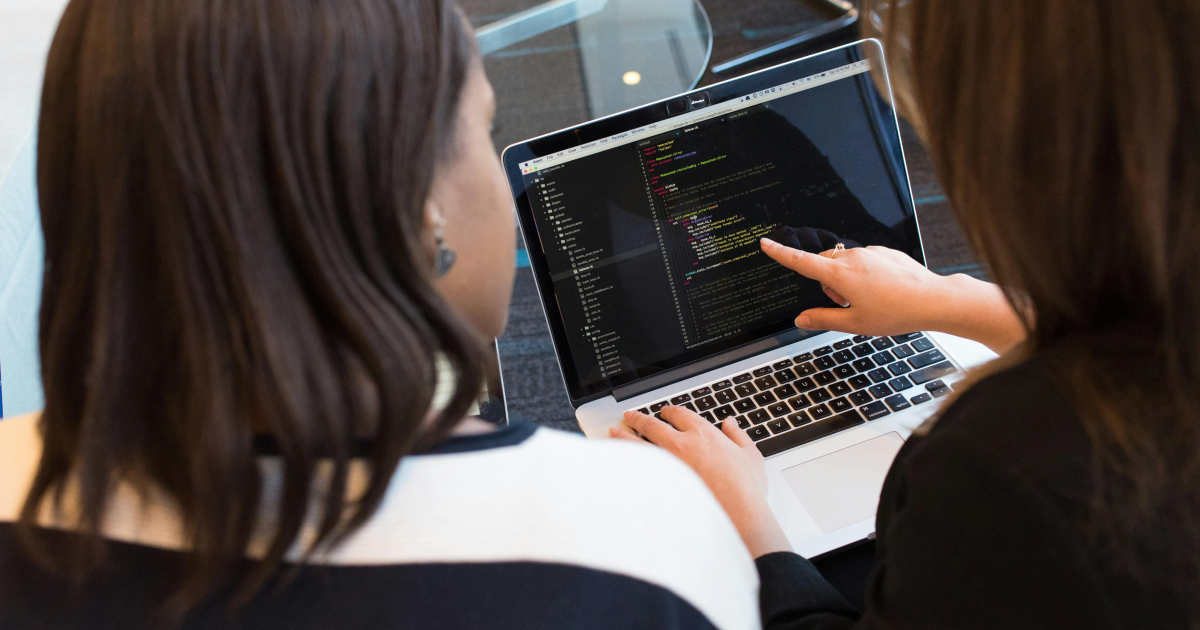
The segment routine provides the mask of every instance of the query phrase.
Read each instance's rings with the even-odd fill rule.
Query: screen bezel
[[[708,93],[709,108],[767,88],[844,65],[848,61],[870,59],[886,85],[885,101],[894,104],[880,42],[875,39],[865,39],[853,43],[668,98],[653,103],[511,145],[503,151],[502,160],[513,195],[521,233],[570,402],[574,408],[607,395],[615,388],[626,386],[653,375],[686,366],[711,356],[732,351],[738,346],[754,343],[793,328],[788,322],[750,334],[735,346],[723,347],[652,372],[626,379],[611,379],[585,391],[576,372],[564,323],[556,308],[557,301],[544,252],[529,245],[540,243],[531,205],[519,164],[532,159],[549,155],[619,133],[685,115],[691,111],[668,114],[666,104],[693,94]],[[901,146],[898,147],[907,195],[900,195],[905,214],[914,220],[906,222],[908,240],[915,246],[908,253],[925,265],[925,257],[918,226],[907,165]],[[893,106],[891,119],[896,139],[900,140],[899,124]]]

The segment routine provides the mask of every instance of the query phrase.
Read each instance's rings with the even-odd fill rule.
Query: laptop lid
[[[687,366],[711,369],[777,344],[820,333],[797,331],[793,320],[803,309],[834,305],[816,283],[785,269],[761,253],[758,239],[770,235],[816,253],[842,241],[846,246],[885,245],[924,261],[897,123],[883,69],[883,51],[877,40],[865,40],[507,147],[502,158],[514,197],[520,225],[568,393],[574,407],[643,382],[657,387],[694,374]],[[874,68],[882,79],[883,95],[869,71]]]

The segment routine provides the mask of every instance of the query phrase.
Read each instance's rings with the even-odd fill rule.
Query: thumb
[[[854,315],[851,308],[814,308],[803,312],[795,319],[795,326],[807,330],[829,330],[842,331],[849,330],[852,326]]]
[[[754,444],[753,440],[747,434],[738,424],[735,418],[728,418],[723,423],[721,429],[729,439],[739,446],[744,447],[750,446]]]

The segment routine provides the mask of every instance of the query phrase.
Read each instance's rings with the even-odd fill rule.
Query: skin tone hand
[[[1025,338],[1025,330],[998,286],[961,274],[945,277],[935,274],[902,252],[875,246],[815,254],[791,248],[764,238],[761,242],[763,252],[789,269],[820,282],[827,295],[846,308],[816,308],[805,311],[796,318],[797,327],[814,330],[830,330],[876,336],[899,334],[924,330],[935,330],[977,341],[1002,354]]]
[[[791,547],[767,503],[767,475],[761,454],[749,436],[734,422],[726,421],[720,430],[697,414],[683,407],[667,406],[660,411],[669,424],[635,411],[626,412],[623,419],[626,425],[681,459],[700,475],[730,517],[753,557],[779,551],[791,551]],[[624,428],[615,427],[610,430],[610,436],[643,444],[643,440]]]

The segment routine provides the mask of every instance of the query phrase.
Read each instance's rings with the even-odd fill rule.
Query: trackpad
[[[818,458],[783,470],[781,474],[814,520],[822,533],[828,533],[875,516],[883,483],[889,468],[904,441],[898,433],[893,432],[879,436]]]

